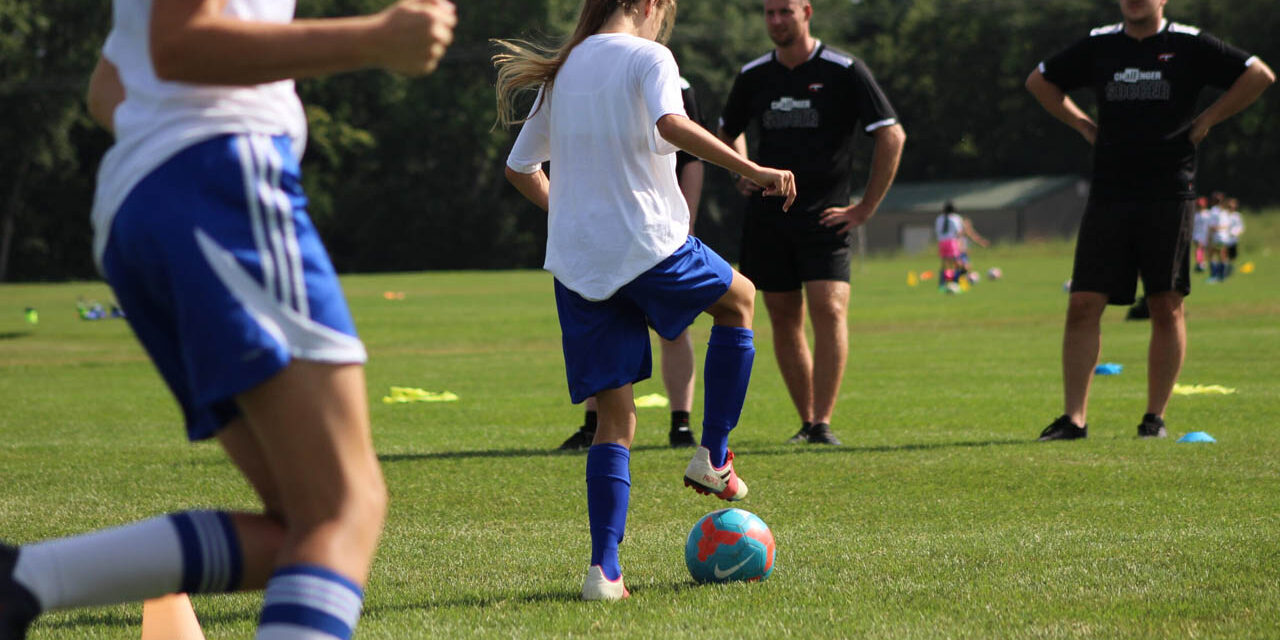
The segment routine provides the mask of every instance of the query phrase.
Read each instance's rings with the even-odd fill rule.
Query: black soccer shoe
[[[693,447],[697,445],[689,425],[684,424],[676,426],[673,426],[669,432],[669,443],[672,448],[679,448]]]
[[[1145,296],[1141,296],[1137,300],[1127,311],[1125,320],[1145,320],[1150,319],[1150,312],[1147,300]]]
[[[1077,426],[1071,421],[1070,417],[1064,414],[1044,429],[1041,433],[1037,441],[1067,440],[1082,439],[1087,438],[1087,424],[1083,427]]]
[[[1138,437],[1143,438],[1167,438],[1167,432],[1163,419],[1153,414],[1144,414],[1142,421],[1137,427]]]
[[[561,451],[580,451],[585,450],[591,447],[595,436],[595,430],[588,430],[583,426],[576,431],[557,448]]]
[[[829,424],[823,423],[814,423],[810,429],[807,436],[807,442],[811,444],[820,444],[833,445],[837,446],[842,444],[832,431]]]
[[[809,434],[813,425],[806,422],[802,426],[798,432],[786,441],[789,444],[802,444],[808,442],[809,438]]]
[[[0,544],[0,640],[25,640],[28,626],[40,612],[39,605],[30,591],[15,580],[13,574],[18,554],[18,549],[8,545]]]

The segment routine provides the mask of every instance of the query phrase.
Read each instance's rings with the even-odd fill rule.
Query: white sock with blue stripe
[[[230,591],[239,587],[242,560],[238,538],[227,514],[213,511],[193,511],[164,516],[97,532],[21,546],[13,577],[30,590],[44,610],[133,602],[181,591],[193,593]]]
[[[256,640],[349,640],[359,619],[364,593],[357,584],[337,573],[321,566],[297,564],[278,569],[268,581]]]

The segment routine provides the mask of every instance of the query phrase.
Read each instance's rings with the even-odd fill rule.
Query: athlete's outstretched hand
[[[775,169],[761,166],[754,175],[746,176],[754,183],[762,187],[764,196],[778,196],[785,197],[785,201],[782,207],[783,211],[788,211],[796,198],[795,178],[791,171]]]
[[[455,6],[447,0],[401,0],[378,14],[378,18],[382,21],[381,56],[380,66],[392,71],[408,75],[423,75],[433,72],[453,39],[453,29],[457,21]]]

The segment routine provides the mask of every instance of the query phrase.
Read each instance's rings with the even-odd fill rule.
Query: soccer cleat
[[[1037,441],[1068,440],[1087,438],[1087,424],[1083,426],[1076,426],[1068,416],[1064,414],[1044,429],[1041,433]]]
[[[1163,419],[1153,414],[1144,414],[1142,421],[1137,428],[1139,438],[1163,438],[1167,437],[1167,432]]]
[[[614,601],[629,598],[630,594],[626,588],[621,574],[616,581],[609,581],[604,575],[599,565],[590,565],[584,581],[581,598],[586,601]]]
[[[798,432],[786,441],[789,444],[801,444],[808,441],[809,434],[812,428],[812,424],[805,422]]]
[[[558,447],[558,450],[565,451],[578,451],[585,450],[591,447],[595,436],[595,431],[582,426],[576,431]]]
[[[15,580],[13,574],[19,552],[17,548],[8,545],[0,544],[0,640],[23,640],[30,624],[40,612],[38,603],[30,591]]]
[[[748,487],[737,475],[734,470],[733,461],[734,456],[731,450],[727,452],[725,464],[718,469],[711,464],[708,448],[699,446],[685,471],[684,484],[698,493],[705,495],[712,495],[727,501],[740,501],[748,494]]]
[[[669,442],[671,447],[679,448],[697,446],[692,431],[688,425],[680,425],[678,426],[673,426],[669,432]]]
[[[842,444],[832,431],[829,424],[823,423],[814,423],[808,433],[807,441],[811,444],[824,444],[837,446]]]

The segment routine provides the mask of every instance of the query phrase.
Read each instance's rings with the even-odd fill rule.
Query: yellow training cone
[[[141,636],[142,640],[206,640],[193,610],[190,600],[186,594],[174,594],[155,599],[146,600],[143,605],[142,631]]]
[[[915,287],[919,284],[919,280],[916,271],[912,270],[908,271],[907,278],[907,285],[911,287]]]
[[[1250,261],[1243,264],[1240,268],[1241,273],[1245,274],[1249,274],[1255,272],[1255,264],[1251,261]]]

